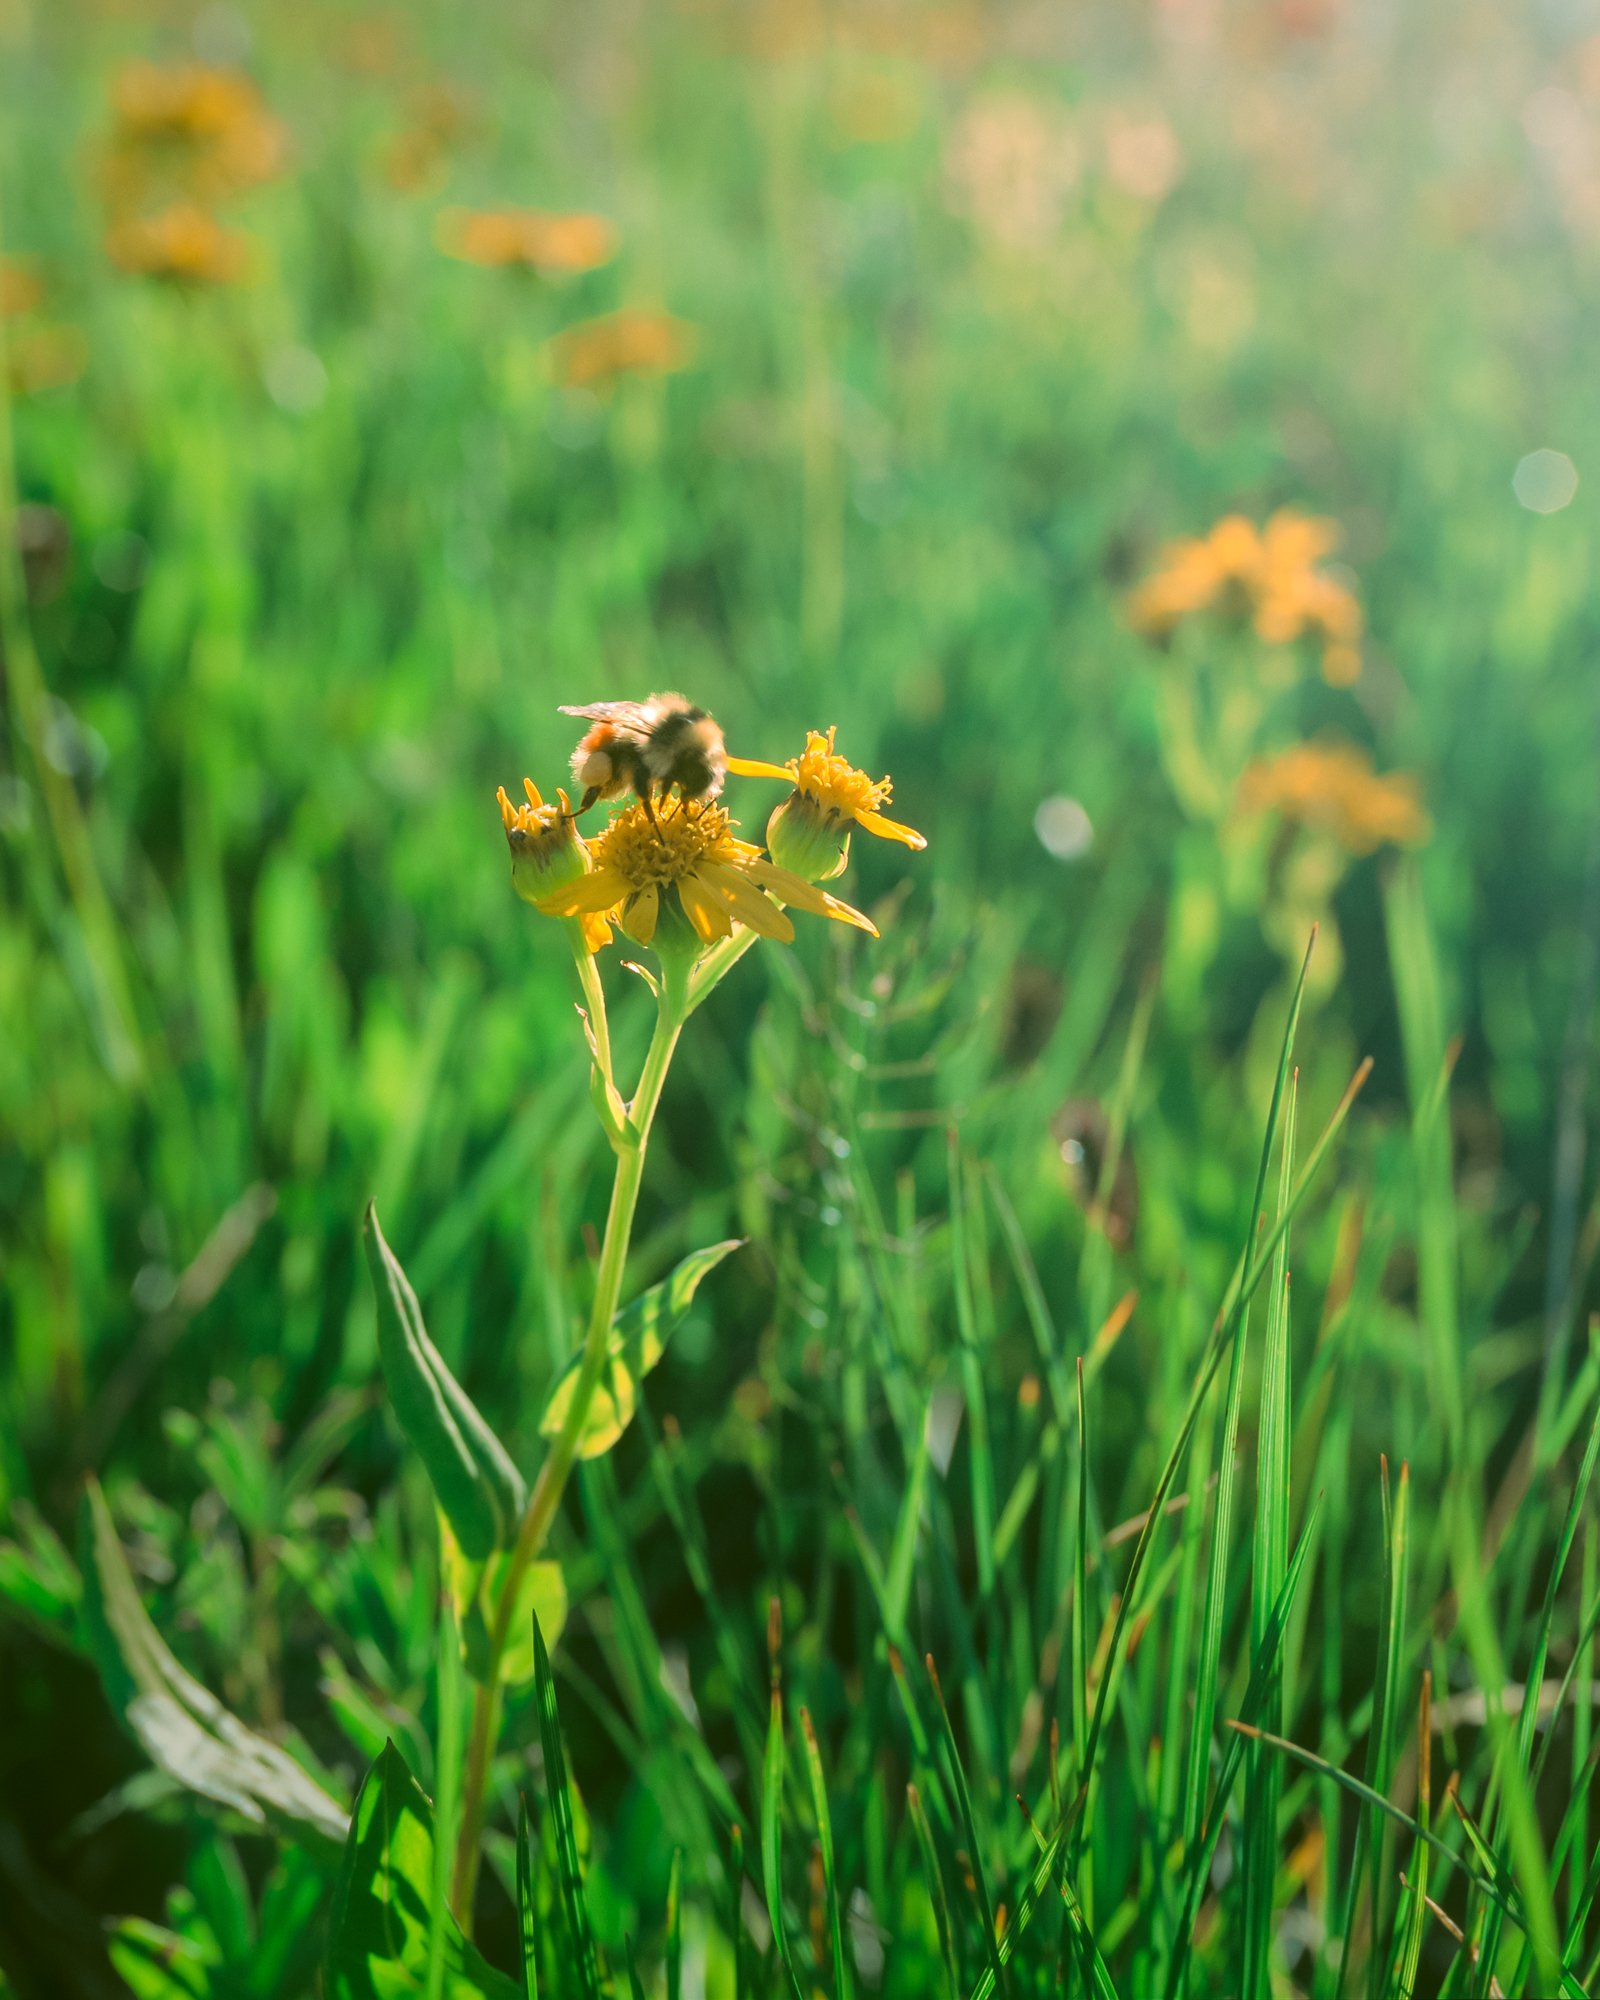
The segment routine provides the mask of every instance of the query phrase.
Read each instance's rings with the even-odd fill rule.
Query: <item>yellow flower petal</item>
[[[776,905],[740,871],[718,864],[705,864],[699,871],[698,880],[720,895],[740,922],[759,935],[787,943],[792,942],[794,934],[792,923]]]
[[[530,777],[524,777],[524,786],[529,804],[536,810],[542,809],[544,800]]]
[[[865,830],[881,837],[901,842],[914,849],[921,850],[927,846],[926,838],[910,827],[893,821],[876,812],[868,811],[855,814],[856,823]]]
[[[623,923],[629,935],[642,945],[648,945],[655,934],[659,913],[659,892],[656,884],[650,884],[629,899],[623,914]]]
[[[588,913],[578,918],[586,948],[592,956],[610,943],[613,935],[611,927],[604,917],[598,914]]]
[[[878,935],[877,929],[864,914],[789,871],[769,862],[749,864],[747,874],[767,887],[780,901],[819,915],[825,915],[862,929],[874,936]]]
[[[749,760],[728,756],[726,769],[732,774],[775,778],[793,784],[795,775],[793,770],[761,760]]]
[[[608,911],[629,893],[629,885],[618,873],[605,867],[591,871],[539,900],[539,908],[548,914],[565,916]]]
[[[694,875],[685,875],[678,883],[680,900],[686,915],[698,935],[708,944],[731,934],[731,922],[727,910],[714,894]]]

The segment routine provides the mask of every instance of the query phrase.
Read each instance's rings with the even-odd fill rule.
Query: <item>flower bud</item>
[[[560,805],[546,804],[530,779],[523,780],[529,804],[515,807],[502,786],[497,794],[511,855],[513,884],[519,896],[531,904],[587,872],[587,848],[578,833],[565,794],[559,792]]]
[[[842,873],[849,859],[850,835],[855,822],[852,815],[816,799],[804,791],[797,790],[773,811],[767,826],[767,847],[774,862],[804,880],[816,883],[833,879]]]

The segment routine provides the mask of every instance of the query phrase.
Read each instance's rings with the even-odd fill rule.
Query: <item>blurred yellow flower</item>
[[[445,254],[462,261],[493,268],[525,268],[546,277],[588,272],[609,263],[615,254],[618,234],[607,219],[588,213],[556,214],[527,209],[470,210],[454,208],[443,211],[436,226],[436,241]]]
[[[256,85],[240,72],[194,64],[169,67],[137,60],[121,69],[111,90],[113,126],[104,169],[109,197],[122,207],[144,203],[153,193],[182,194],[212,202],[271,179],[282,169],[287,151],[285,128],[268,113]]]
[[[558,788],[556,804],[547,804],[531,779],[523,779],[527,804],[514,805],[502,786],[496,793],[511,855],[513,885],[522,899],[542,909],[541,898],[582,878],[589,866],[589,850],[577,830],[566,793]],[[585,911],[577,919],[585,947],[591,954],[610,942],[613,933],[603,914]]]
[[[954,211],[968,216],[990,237],[1013,248],[1038,249],[1058,235],[1082,169],[1081,147],[1058,106],[1020,90],[988,91],[968,104],[953,127],[944,152],[948,203]]]
[[[1239,803],[1246,812],[1276,811],[1287,820],[1327,834],[1352,855],[1367,855],[1386,844],[1415,847],[1431,837],[1431,823],[1422,805],[1418,780],[1409,773],[1376,774],[1368,755],[1356,745],[1340,742],[1304,743],[1248,767],[1239,786]]]
[[[471,105],[464,93],[450,84],[436,83],[425,86],[413,96],[409,122],[392,137],[383,154],[382,170],[385,180],[397,192],[411,194],[425,189],[440,177],[457,145],[473,125]]]
[[[46,300],[45,284],[36,267],[26,260],[0,259],[0,317],[17,323],[5,342],[7,384],[13,394],[30,395],[69,384],[81,377],[87,362],[87,343],[79,328],[45,319],[41,313]]]
[[[129,218],[113,225],[106,235],[106,249],[113,262],[125,271],[185,285],[220,286],[238,282],[247,272],[250,258],[250,239],[220,223],[208,210],[192,202],[177,202],[151,215]]]
[[[601,389],[626,374],[663,374],[681,371],[691,363],[695,347],[694,330],[686,323],[662,312],[628,308],[578,323],[554,337],[548,346],[556,378],[565,387]]]
[[[1185,539],[1169,545],[1156,572],[1130,598],[1127,612],[1135,628],[1154,638],[1165,638],[1184,620],[1207,609],[1250,618],[1260,638],[1278,646],[1310,634],[1322,641],[1323,673],[1332,685],[1347,686],[1360,677],[1361,605],[1346,586],[1317,566],[1337,544],[1338,532],[1333,523],[1284,508],[1273,515],[1260,530],[1242,515],[1224,516],[1205,537]]]
[[[811,880],[825,880],[841,872],[848,858],[848,841],[854,827],[920,850],[927,845],[922,834],[885,816],[877,809],[891,800],[893,783],[887,776],[875,782],[835,751],[835,728],[809,732],[803,753],[782,765],[729,757],[730,772],[788,780],[794,792],[774,810],[768,825],[768,845],[776,861]]]
[[[20,317],[37,309],[44,301],[44,284],[35,267],[29,262],[18,259],[0,258],[0,316],[7,318]]]
[[[12,334],[7,346],[9,384],[14,394],[33,395],[72,384],[83,374],[88,362],[88,342],[79,328],[64,324],[44,324]]]
[[[677,798],[656,808],[654,818],[638,803],[625,808],[590,845],[591,872],[541,899],[539,906],[551,915],[576,916],[591,913],[608,915],[641,945],[656,939],[659,925],[679,915],[702,944],[730,935],[735,922],[764,937],[790,942],[794,926],[774,899],[876,933],[866,916],[764,857],[759,848],[735,838],[727,811],[716,804],[694,805]]]

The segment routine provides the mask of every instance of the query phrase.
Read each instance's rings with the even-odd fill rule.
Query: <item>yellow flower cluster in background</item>
[[[1358,856],[1370,855],[1383,845],[1416,846],[1430,838],[1431,823],[1422,805],[1418,781],[1408,773],[1377,774],[1367,753],[1351,743],[1328,741],[1302,744],[1249,766],[1239,786],[1239,805],[1247,812],[1277,812],[1286,820],[1330,836],[1347,853]]]
[[[276,177],[288,157],[285,129],[267,110],[255,83],[238,71],[192,63],[167,67],[141,60],[124,66],[111,85],[111,128],[101,163],[101,180],[109,212],[106,252],[121,270],[186,285],[217,286],[239,282],[251,265],[249,240],[217,219],[216,205]]]
[[[46,315],[47,294],[43,279],[35,265],[21,260],[0,260],[0,318],[5,321],[6,384],[14,395],[31,395],[70,384],[82,374],[87,360],[87,344],[80,330]]]
[[[1363,617],[1359,602],[1345,585],[1319,566],[1338,543],[1338,529],[1330,522],[1283,508],[1260,528],[1240,514],[1223,517],[1206,536],[1175,541],[1164,553],[1159,569],[1131,596],[1128,608],[1131,623],[1148,637],[1167,638],[1183,621],[1208,611],[1249,619],[1261,640],[1280,646],[1310,635],[1321,642],[1323,675],[1333,686],[1348,686],[1360,678]]]
[[[617,239],[613,225],[601,216],[587,213],[557,214],[522,208],[475,210],[451,208],[439,215],[435,238],[445,254],[462,261],[493,268],[523,268],[546,278],[585,272],[605,266],[615,255]]]
[[[177,201],[152,214],[130,217],[112,224],[106,236],[106,253],[121,270],[196,287],[229,285],[243,277],[250,265],[250,241],[245,235],[224,225],[207,209],[196,203]]]
[[[166,67],[147,62],[127,64],[114,81],[111,94],[112,128],[104,169],[109,197],[119,206],[141,205],[153,198],[184,196],[203,203],[217,202],[273,179],[282,169],[287,155],[286,130],[268,113],[256,85],[240,72],[194,64]]]
[[[554,375],[564,387],[602,390],[628,374],[657,375],[677,372],[691,364],[695,345],[693,328],[666,313],[634,308],[625,309],[575,324],[554,337],[548,346]]]

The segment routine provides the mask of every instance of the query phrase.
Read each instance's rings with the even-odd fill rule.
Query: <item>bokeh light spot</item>
[[[1034,819],[1035,831],[1042,845],[1058,860],[1069,861],[1080,857],[1087,852],[1093,842],[1093,827],[1087,812],[1080,802],[1067,796],[1057,795],[1044,799],[1037,808]]]
[[[1548,514],[1564,509],[1574,498],[1578,483],[1578,474],[1574,463],[1566,454],[1550,448],[1541,448],[1523,457],[1517,465],[1512,482],[1515,497],[1524,508],[1537,513]]]

